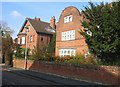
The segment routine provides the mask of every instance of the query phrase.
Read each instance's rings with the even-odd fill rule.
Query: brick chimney
[[[35,17],[35,20],[40,21],[40,18]]]
[[[55,16],[53,16],[50,21],[50,25],[54,30],[56,27],[55,23],[56,21]]]

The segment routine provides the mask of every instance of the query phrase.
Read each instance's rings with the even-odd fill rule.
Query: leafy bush
[[[95,55],[91,54],[84,60],[86,60],[86,64],[93,64],[97,65],[97,61]]]
[[[85,63],[85,59],[83,55],[79,54],[81,55],[72,56],[69,61],[69,63],[78,64],[84,64]]]
[[[25,48],[21,48],[20,45],[16,44],[16,48],[15,46],[16,49],[16,53],[14,53],[16,57],[20,58],[24,58],[25,54]]]
[[[92,55],[87,58],[83,57],[85,56],[81,54],[77,54],[76,56],[70,56],[58,57],[60,56],[55,57],[55,62],[61,62],[71,64],[97,64],[96,58],[93,56]]]
[[[85,63],[85,59],[83,55],[79,54],[81,55],[72,56],[68,56],[60,57],[59,56],[55,57],[55,61],[57,62],[61,62],[73,64],[80,64],[81,62],[81,64]]]
[[[48,61],[55,61],[55,56],[51,53],[47,53],[46,55],[45,53],[47,60]]]
[[[49,61],[54,61],[55,58],[54,57],[52,53],[48,53],[46,48],[44,47],[36,47],[34,50],[33,48],[32,57],[35,61],[36,60]]]
[[[117,60],[117,61],[110,63],[112,62],[107,62],[104,60],[99,60],[101,59],[97,60],[97,64],[100,65],[113,66],[120,66],[120,59]]]
[[[42,48],[37,47],[35,48],[34,48],[32,52],[32,56],[34,59],[35,60],[42,60],[42,59],[44,55],[43,56]]]
[[[55,62],[60,62],[61,58],[58,56],[55,57]]]

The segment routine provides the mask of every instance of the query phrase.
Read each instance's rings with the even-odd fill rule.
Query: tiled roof
[[[48,29],[52,29],[52,27],[50,27],[50,23],[44,22],[40,20],[30,19],[32,18],[27,18],[27,19],[31,24],[38,34],[39,33],[43,33],[52,34],[54,33],[46,30]]]
[[[27,21],[29,21],[31,25],[35,30],[37,33],[42,33],[49,34],[53,34],[55,32],[51,32],[56,30],[52,29],[52,26],[51,28],[50,23],[44,22],[40,20],[33,19],[29,18],[26,18],[25,22],[22,27],[19,33],[18,34],[18,35],[22,33],[21,32],[23,29]]]
[[[17,35],[26,35],[26,33],[23,33],[21,32]]]

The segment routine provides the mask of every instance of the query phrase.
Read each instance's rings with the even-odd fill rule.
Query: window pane
[[[64,23],[67,23],[72,21],[72,15],[64,17]]]
[[[22,37],[22,40],[21,44],[25,44],[25,37]]]
[[[69,22],[73,21],[72,20],[72,16],[73,15],[69,16]]]
[[[69,30],[71,31],[62,32],[62,38],[61,36],[62,40],[74,40],[75,38],[75,30]]]
[[[59,49],[59,56],[62,57],[60,56],[65,56],[69,55],[70,56],[74,55],[75,57],[75,49],[71,48],[66,48],[68,49]]]
[[[67,17],[64,17],[64,23],[67,23]]]
[[[30,42],[32,42],[33,41],[32,34],[30,37]]]

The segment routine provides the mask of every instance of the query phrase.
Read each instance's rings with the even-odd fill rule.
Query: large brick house
[[[81,21],[83,20],[83,16],[82,16],[77,8],[72,6],[68,6],[70,7],[65,8],[62,12],[60,16],[59,20],[56,27],[56,50],[55,55],[58,56],[69,56],[78,54],[82,54],[84,55],[88,50],[87,44],[85,43],[85,39],[82,35],[81,36],[79,32],[82,28],[83,29]]]
[[[27,41],[27,48],[31,49],[30,50],[34,49],[36,47],[42,47],[47,46],[50,42],[53,35],[54,32],[55,34],[55,29],[54,31],[55,25],[55,17],[52,17],[50,21],[50,23],[45,22],[40,20],[40,18],[30,19],[32,18],[26,18],[26,19],[17,36],[18,36],[17,39],[17,43],[21,45],[22,48],[25,48],[26,46],[26,39]],[[30,52],[31,53],[33,51],[30,51]]]

